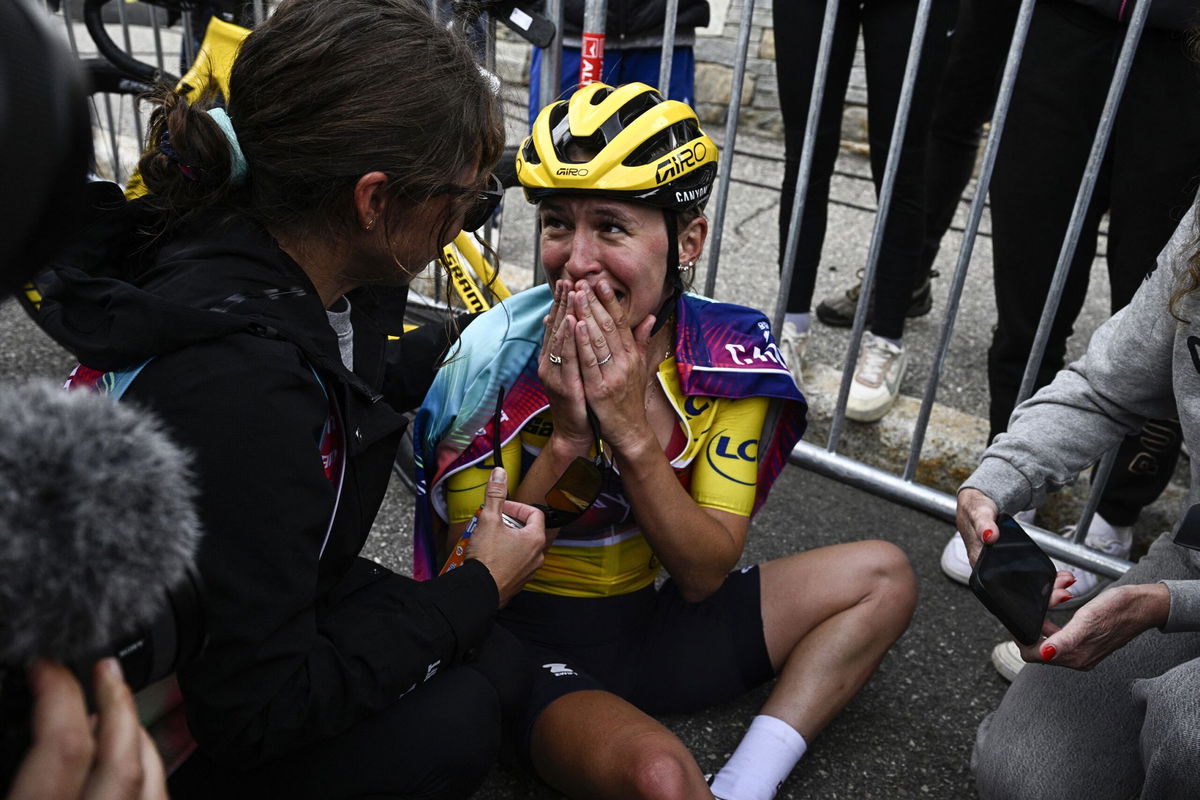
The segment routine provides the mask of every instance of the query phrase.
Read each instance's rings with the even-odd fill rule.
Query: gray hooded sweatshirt
[[[1179,418],[1186,444],[1192,454],[1187,508],[1200,501],[1200,289],[1179,300],[1175,312],[1185,323],[1172,316],[1169,300],[1176,289],[1186,285],[1188,260],[1197,252],[1197,208],[1192,207],[1159,257],[1155,271],[1147,278],[1130,303],[1096,330],[1083,357],[1058,373],[1054,380],[1015,410],[1007,432],[996,437],[976,470],[960,488],[976,488],[992,498],[1002,512],[1012,513],[1040,505],[1048,494],[1074,481],[1078,474],[1129,434],[1138,432],[1147,419]],[[1170,593],[1171,609],[1165,632],[1200,630],[1200,551],[1185,549],[1194,579],[1163,581]]]

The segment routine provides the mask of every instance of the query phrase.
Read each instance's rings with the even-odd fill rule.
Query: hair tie
[[[247,176],[247,163],[234,130],[231,118],[224,108],[216,107],[206,111],[218,125],[228,141],[231,153],[230,174],[230,181],[235,186],[244,183]]]
[[[179,170],[189,180],[195,181],[200,179],[202,172],[199,168],[186,162],[172,146],[169,130],[164,124],[159,139],[158,148]]]

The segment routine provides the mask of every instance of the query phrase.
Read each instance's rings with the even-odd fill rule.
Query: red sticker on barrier
[[[579,86],[581,87],[601,80],[601,73],[603,62],[603,57],[605,34],[582,33]]]

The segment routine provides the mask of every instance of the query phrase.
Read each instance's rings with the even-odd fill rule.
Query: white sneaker
[[[1001,676],[1010,682],[1014,680],[1016,676],[1027,664],[1023,659],[1016,643],[1009,639],[996,645],[991,652],[991,662]]]
[[[1099,514],[1095,514],[1084,542],[1086,546],[1115,557],[1127,559],[1131,550],[1133,531],[1132,526],[1113,526]],[[1057,570],[1068,570],[1074,574],[1076,581],[1068,590],[1072,595],[1071,599],[1054,607],[1057,610],[1067,610],[1079,607],[1089,601],[1111,582],[1111,579],[1096,574],[1080,567],[1069,565],[1056,559],[1052,559]],[[1061,533],[1066,538],[1072,537],[1077,527],[1073,524],[1064,528]]]
[[[867,331],[864,336],[849,394],[845,417],[860,422],[873,422],[883,417],[895,402],[907,365],[907,354],[903,345],[896,345]]]
[[[791,372],[799,388],[803,391],[803,377],[802,372],[803,360],[809,337],[810,331],[799,332],[792,322],[784,322],[779,336],[778,347],[786,365]]]
[[[956,532],[954,536],[946,544],[941,554],[940,565],[943,572],[953,580],[964,585],[968,584],[972,569],[968,557],[965,545],[960,534]],[[1031,524],[1036,514],[1036,509],[1027,509],[1015,515],[1015,519],[1020,523]]]
[[[945,546],[941,554],[940,565],[943,572],[951,579],[964,585],[968,584],[970,575],[972,570],[965,545],[960,534],[957,531]]]

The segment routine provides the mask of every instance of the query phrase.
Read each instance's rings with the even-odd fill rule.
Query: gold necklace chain
[[[658,377],[658,365],[656,365],[646,386],[644,407],[648,409],[651,397],[655,394],[651,391]],[[660,360],[659,364],[671,356],[671,351],[669,348]]]

